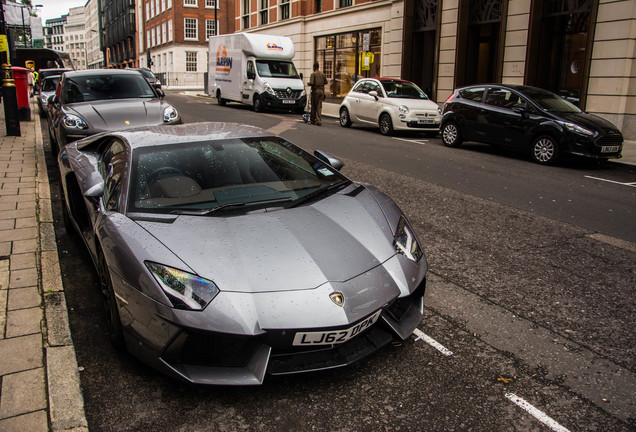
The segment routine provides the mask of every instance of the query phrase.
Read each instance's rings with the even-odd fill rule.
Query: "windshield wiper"
[[[289,197],[279,198],[267,200],[254,201],[246,202],[236,202],[223,204],[216,207],[212,208],[197,210],[175,210],[170,212],[170,214],[187,215],[202,216],[206,216],[223,209],[256,205],[290,202],[293,199]]]
[[[319,189],[304,196],[294,201],[289,208],[296,207],[314,198],[327,192],[329,192],[341,187],[351,184],[351,180],[343,180],[339,182],[322,189]]]

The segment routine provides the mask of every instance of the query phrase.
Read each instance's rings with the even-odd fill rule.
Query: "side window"
[[[255,79],[255,71],[254,64],[252,61],[248,61],[246,70],[248,79],[250,79],[250,77],[254,77]]]
[[[106,210],[117,211],[119,207],[119,199],[121,192],[121,187],[122,175],[125,169],[125,148],[121,142],[116,140],[108,144],[99,161],[99,170],[105,182],[103,200]]]
[[[502,108],[511,109],[519,103],[519,98],[517,95],[506,89],[501,89],[493,88],[488,91],[486,98],[486,104],[497,107]]]
[[[360,81],[354,86],[353,90],[354,92],[363,93],[368,93],[367,85],[367,81]]]
[[[460,93],[461,97],[467,99],[478,102],[481,102],[482,97],[485,90],[485,88],[469,88],[471,89],[466,89],[461,91]]]

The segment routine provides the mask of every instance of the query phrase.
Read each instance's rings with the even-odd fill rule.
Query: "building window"
[[[161,12],[164,12],[166,9],[166,2],[165,0],[161,0]]]
[[[155,16],[155,5],[154,0],[151,0],[150,3],[150,10],[151,8],[150,16],[151,18]]]
[[[146,44],[148,48],[149,47],[151,46],[151,34],[150,30],[147,30],[146,32],[147,42]]]
[[[315,0],[315,13],[319,13],[322,12],[322,0]]]
[[[198,40],[198,27],[198,23],[196,18],[184,18],[184,26],[185,34],[184,36],[186,40]]]
[[[215,8],[216,6],[217,1],[215,0],[206,0],[205,7],[208,8]]]
[[[171,18],[168,22],[168,42],[171,42],[173,39],[173,22]]]
[[[161,25],[162,37],[163,44],[164,43],[168,42],[167,36],[167,32],[166,23],[164,21]]]
[[[153,27],[151,30],[152,41],[152,45],[150,46],[156,46],[156,27]]]
[[[148,2],[145,3],[145,8],[146,20],[147,22],[150,18],[150,3]]]
[[[206,40],[209,40],[209,38],[216,35],[216,30],[215,21],[212,19],[206,19]]]
[[[186,72],[197,72],[197,52],[186,51]]]
[[[246,29],[250,27],[249,22],[250,2],[250,0],[243,0],[242,5],[243,14],[242,17],[242,24],[243,29]]]
[[[171,9],[172,7],[172,0],[167,0],[167,9]]]
[[[260,24],[267,24],[268,22],[268,0],[261,0],[260,5],[260,13],[259,11],[260,19]]]
[[[340,8],[350,6],[352,5],[352,0],[339,0],[339,6]]]
[[[281,20],[285,20],[290,18],[290,0],[281,0],[280,11],[281,13],[280,18]]]
[[[184,0],[184,6],[189,7],[197,7],[197,0]]]

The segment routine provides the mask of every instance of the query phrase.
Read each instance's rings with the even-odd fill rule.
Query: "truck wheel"
[[[221,97],[221,91],[219,90],[217,90],[216,97],[218,105],[223,106],[225,106],[227,101]]]
[[[260,96],[256,95],[254,95],[253,102],[253,107],[255,112],[261,112],[263,111],[263,107]]]

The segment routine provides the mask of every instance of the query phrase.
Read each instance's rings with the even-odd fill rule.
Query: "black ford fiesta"
[[[535,87],[516,85],[486,84],[465,87],[456,89],[446,102],[444,106],[441,128],[443,142],[446,146],[457,147],[464,141],[474,141],[520,149],[528,151],[535,162],[548,165],[555,164],[562,155],[574,155],[600,159],[621,158],[623,135],[611,122],[597,116],[586,113],[565,99],[551,92]]]

